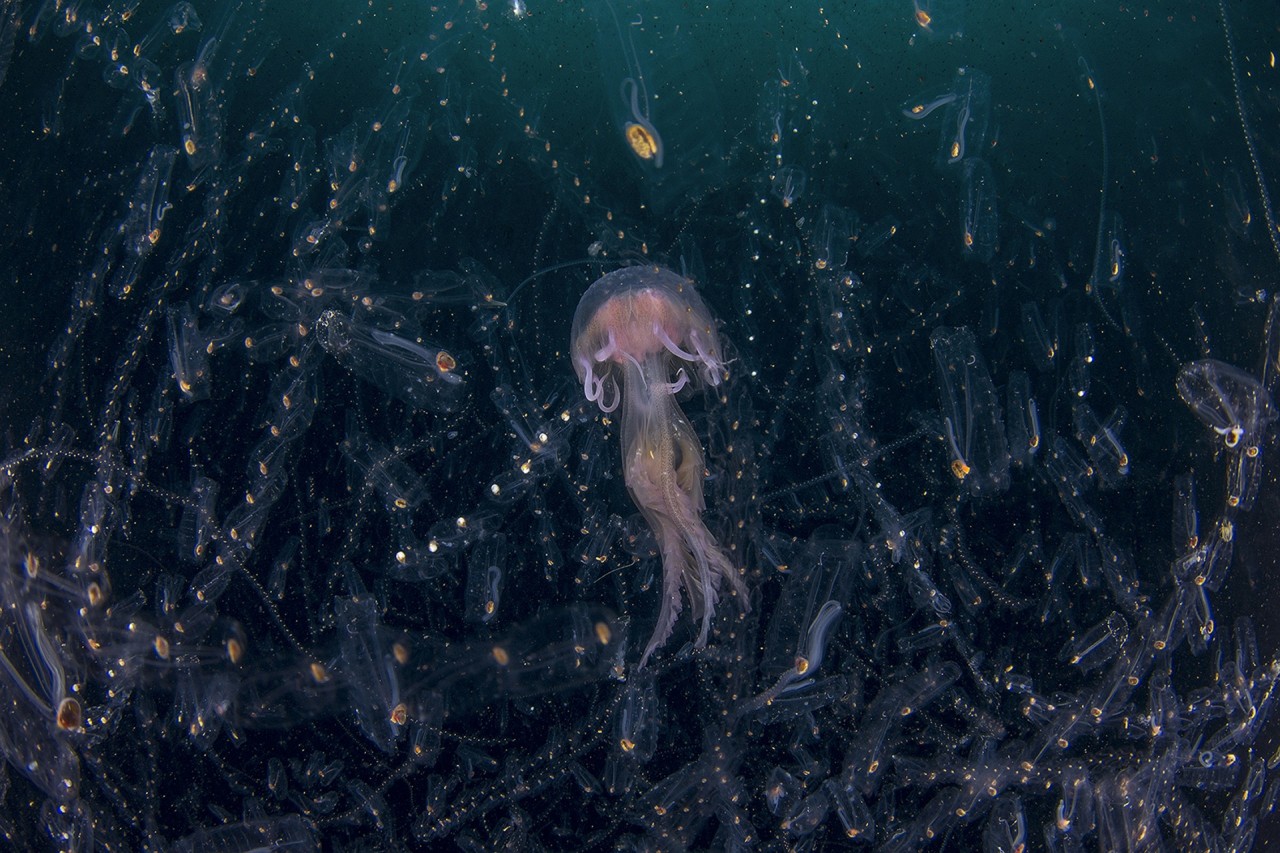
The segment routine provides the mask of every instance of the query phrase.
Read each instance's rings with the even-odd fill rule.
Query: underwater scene
[[[539,0],[192,0],[0,0],[0,834],[5,849],[86,851],[443,850],[477,851],[1280,850],[1280,445],[1280,230],[1280,6],[1261,0],[1126,2]]]

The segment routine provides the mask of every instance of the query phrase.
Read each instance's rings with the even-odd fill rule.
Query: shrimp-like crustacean
[[[573,364],[587,398],[607,413],[621,407],[623,477],[632,499],[646,519],[659,545],[663,563],[663,600],[655,629],[641,660],[642,668],[651,654],[669,638],[682,607],[681,590],[688,596],[694,616],[702,622],[696,646],[705,646],[723,578],[745,611],[749,605],[743,580],[702,520],[704,459],[700,442],[674,396],[688,385],[718,385],[727,377],[712,316],[690,281],[660,266],[637,266],[617,270],[597,280],[580,299],[573,321],[571,344]]]

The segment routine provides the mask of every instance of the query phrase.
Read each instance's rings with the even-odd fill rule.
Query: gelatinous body
[[[666,269],[648,266],[620,269],[596,281],[582,297],[575,313],[571,339],[573,364],[587,397],[607,413],[622,407],[622,440],[624,479],[633,500],[647,520],[660,547],[664,569],[663,602],[655,629],[640,665],[669,637],[682,606],[680,592],[684,590],[701,625],[697,645],[705,645],[723,578],[746,608],[746,592],[741,578],[703,522],[703,452],[693,428],[674,397],[689,383],[720,384],[726,374],[712,317],[690,281]]]
[[[687,200],[690,188],[719,173],[723,167],[721,100],[708,73],[701,46],[691,35],[690,26],[678,7],[625,0],[604,0],[586,5],[597,26],[597,41],[606,105],[631,163],[643,177],[645,194],[654,205],[678,207]]]
[[[611,5],[604,4],[617,30],[622,51],[621,56],[628,72],[620,84],[620,95],[626,114],[622,119],[622,129],[628,145],[635,156],[643,161],[651,161],[654,168],[661,169],[663,165],[664,149],[661,135],[650,119],[651,97],[645,78],[643,66],[639,59],[631,31],[644,26],[643,14],[624,25]]]

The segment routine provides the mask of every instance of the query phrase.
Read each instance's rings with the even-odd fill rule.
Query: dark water
[[[829,849],[1263,849],[1274,835],[1280,485],[1274,472],[1280,254],[1269,194],[1280,178],[1279,12],[1271,3],[793,3],[326,3],[75,4],[0,3],[0,371],[5,566],[0,581],[0,834],[16,849]],[[606,272],[644,263],[690,278],[716,320],[728,377],[679,398],[704,454],[705,523],[748,592],[721,597],[704,647],[694,601],[641,669],[664,595],[661,547],[623,484],[620,422],[586,400],[570,359],[570,326],[580,295]]]

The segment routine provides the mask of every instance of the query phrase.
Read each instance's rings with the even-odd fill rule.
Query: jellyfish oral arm
[[[681,368],[678,372],[678,378],[676,382],[668,384],[662,389],[663,393],[673,395],[678,393],[687,385],[689,380],[686,372]]]
[[[652,652],[667,640],[682,609],[681,594],[687,595],[696,619],[700,622],[697,647],[706,645],[722,579],[728,582],[746,604],[745,585],[700,517],[704,507],[702,488],[703,453],[693,429],[673,397],[689,380],[682,368],[675,382],[668,382],[666,360],[655,353],[634,370],[629,366],[624,378],[623,441],[624,477],[629,493],[653,531],[662,553],[664,570],[663,601],[655,628],[641,661],[642,667]]]
[[[653,324],[653,333],[656,338],[661,341],[667,350],[678,357],[686,361],[693,362],[700,360],[697,356],[686,351],[675,342],[663,327],[661,323],[655,321]]]
[[[624,358],[636,367],[643,379],[645,374],[638,360],[628,351],[618,345],[614,332],[611,328],[608,332],[608,342],[595,353],[594,358],[595,363],[604,363],[610,360],[617,361]]]
[[[691,330],[691,339],[699,356],[697,360],[702,366],[704,377],[708,384],[712,386],[718,386],[724,375],[724,363],[704,346],[703,340],[696,330]]]
[[[704,377],[709,385],[716,386],[720,384],[723,365],[716,357],[708,352],[704,346],[700,337],[693,331],[690,336],[696,350],[696,354],[688,352],[677,344],[659,322],[654,322],[653,327],[654,336],[663,343],[664,347],[670,352],[685,361],[702,365]]]
[[[615,383],[613,387],[614,393],[611,403],[604,402],[604,377],[595,375],[592,363],[584,358],[580,363],[583,375],[583,381],[584,395],[588,401],[597,403],[603,412],[610,413],[617,408],[620,398],[620,391]]]
[[[618,345],[613,331],[611,328],[607,333],[608,336],[606,344],[595,352],[594,359],[597,362],[604,362],[614,357],[618,352]]]

